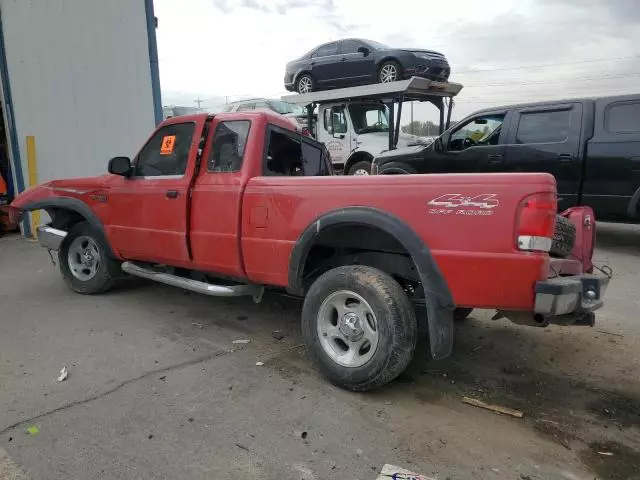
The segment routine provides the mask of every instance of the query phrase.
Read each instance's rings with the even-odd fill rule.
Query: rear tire
[[[72,227],[62,243],[58,255],[59,267],[64,280],[68,287],[78,293],[85,294],[93,294],[102,293],[110,289],[121,274],[120,263],[110,257],[109,249],[101,233],[86,222],[81,222]]]
[[[315,83],[312,75],[308,73],[303,73],[297,78],[295,86],[295,90],[299,93],[309,93],[314,91]]]
[[[371,175],[371,168],[372,162],[364,160],[363,161],[359,161],[352,165],[349,169],[347,173],[349,175]]]
[[[399,284],[385,272],[366,266],[354,265],[335,268],[321,275],[312,285],[305,298],[302,314],[302,333],[309,355],[324,376],[337,386],[355,391],[365,391],[387,384],[403,372],[412,360],[417,342],[417,322],[413,305]]]

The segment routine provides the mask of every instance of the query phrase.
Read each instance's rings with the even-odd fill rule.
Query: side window
[[[317,49],[315,57],[323,57],[327,56],[336,55],[338,52],[338,42],[332,42],[334,43],[327,44],[320,47]]]
[[[560,143],[566,141],[569,134],[571,119],[571,110],[561,110],[559,111],[549,111],[525,113],[521,114],[516,135],[516,144],[522,144],[549,143]]]
[[[635,133],[640,132],[640,102],[630,102],[628,103],[615,103],[609,106],[605,115],[605,130],[611,133]]]
[[[498,145],[498,142],[503,123],[505,118],[505,114],[488,114],[473,119],[467,122],[454,131],[449,140],[448,150],[455,151],[460,151],[473,146],[489,146]]]
[[[220,122],[217,126],[213,138],[212,148],[207,163],[207,170],[210,172],[237,172],[242,168],[243,157],[251,122],[247,120],[239,120],[237,121],[228,121]]]
[[[166,126],[159,130],[155,134],[139,153],[135,161],[134,176],[165,176],[184,175],[193,138],[195,127],[195,123],[181,123]]]
[[[303,168],[304,176],[321,176],[328,175],[322,149],[320,146],[314,145],[304,140],[301,145],[303,164]]]
[[[236,111],[241,111],[254,110],[255,106],[255,104],[253,103],[248,103],[246,104],[242,104],[237,107]]]
[[[347,121],[345,112],[344,107],[331,107],[331,125],[333,129],[333,133],[342,134],[347,133],[348,129]]]
[[[344,54],[353,54],[358,53],[357,51],[359,47],[363,46],[363,44],[355,40],[344,40],[342,43],[341,53]]]
[[[257,109],[270,109],[269,105],[265,102],[257,102],[254,104],[254,108]]]

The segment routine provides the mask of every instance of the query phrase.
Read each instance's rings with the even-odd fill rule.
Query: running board
[[[222,297],[252,296],[255,302],[258,303],[262,300],[264,286],[245,284],[228,286],[212,284],[152,270],[141,266],[132,262],[126,261],[121,266],[122,270],[128,274],[144,278],[168,285],[177,287],[198,293],[211,296]]]

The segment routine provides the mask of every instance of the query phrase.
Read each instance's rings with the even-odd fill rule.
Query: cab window
[[[328,157],[325,150],[321,144],[305,138],[299,134],[271,125],[268,131],[263,170],[264,176],[316,176],[331,175],[328,166]]]
[[[477,117],[467,122],[454,131],[449,140],[448,150],[455,151],[461,151],[473,146],[491,146],[498,145],[500,135],[505,117],[505,114],[490,114]]]
[[[191,122],[168,125],[158,130],[155,134],[139,153],[134,163],[134,176],[142,177],[171,176],[181,176],[185,174],[195,129],[195,124]]]

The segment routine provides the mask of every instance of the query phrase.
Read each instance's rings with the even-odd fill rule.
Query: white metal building
[[[145,140],[162,117],[154,16],[152,0],[0,0],[0,75],[2,118],[0,127],[0,170],[9,184],[9,196],[32,186],[52,179],[105,174],[108,159],[117,155],[132,156]],[[30,234],[30,222],[23,222],[24,234]]]

